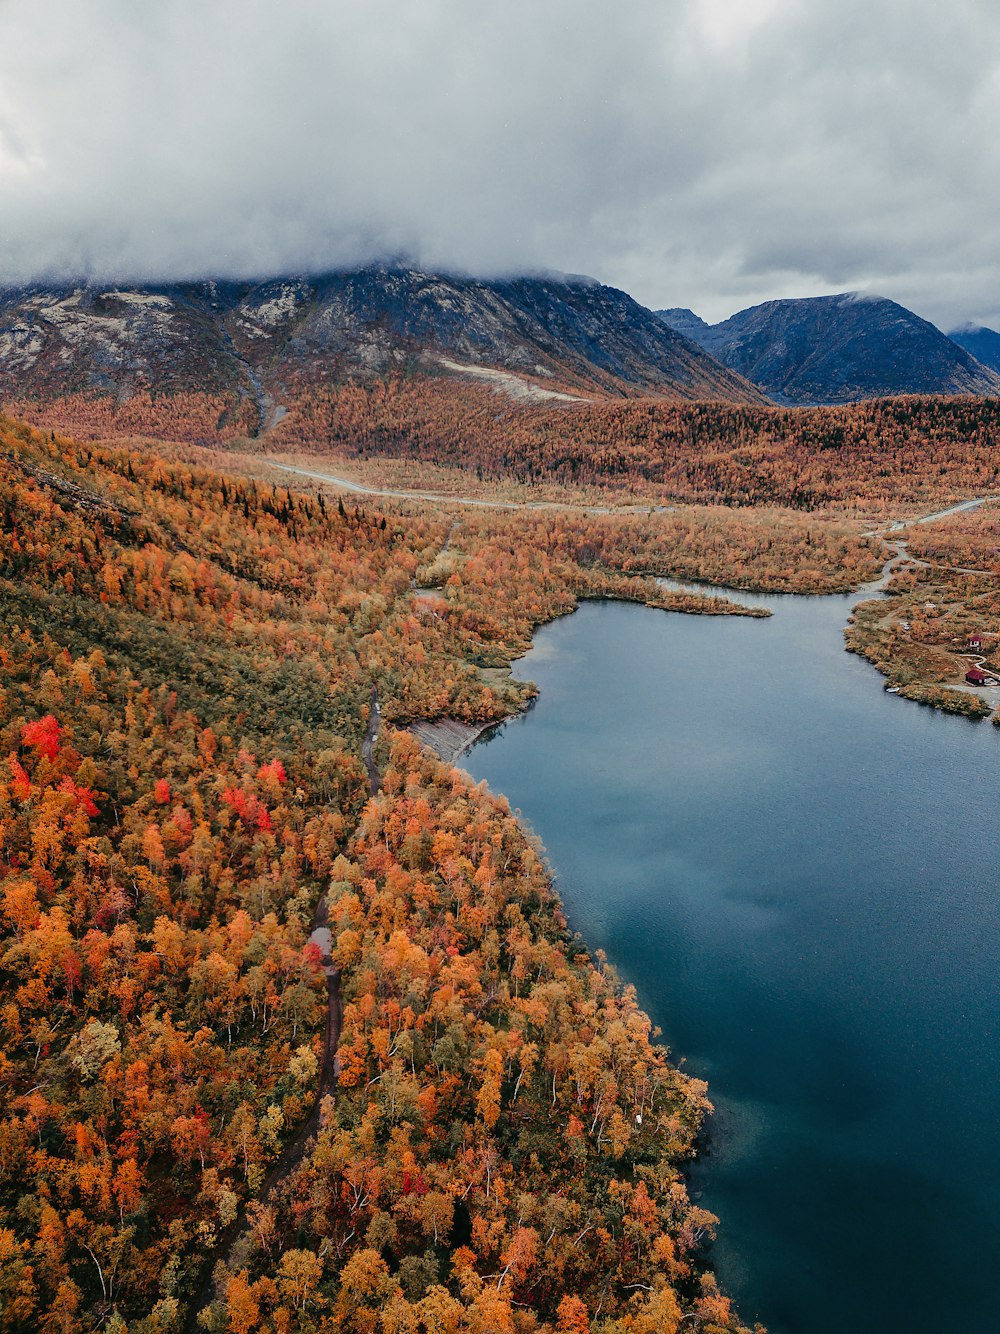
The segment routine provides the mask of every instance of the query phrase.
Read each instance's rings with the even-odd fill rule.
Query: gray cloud
[[[655,305],[689,305],[711,320],[766,298],[861,287],[891,296],[945,327],[968,318],[1000,326],[1000,257],[994,239],[1000,192],[1000,10],[985,0],[638,0],[509,0],[489,8],[459,0],[218,0],[136,5],[133,0],[0,0],[0,281],[83,275],[120,278],[269,274],[406,254],[422,264],[490,274],[545,267],[589,273]]]

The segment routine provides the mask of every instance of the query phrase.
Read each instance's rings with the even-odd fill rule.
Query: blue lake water
[[[850,598],[756,598],[775,610],[770,620],[679,616],[627,604],[592,603],[540,631],[516,674],[537,682],[542,694],[531,711],[467,754],[460,763],[508,797],[545,844],[571,924],[593,948],[603,947],[689,1071],[708,1080],[717,1112],[690,1187],[722,1221],[711,1261],[746,1320],[762,1319],[774,1334],[934,1334],[1000,1330],[1000,987],[1000,863],[997,836],[998,729],[941,714],[885,694],[876,671],[842,649]]]

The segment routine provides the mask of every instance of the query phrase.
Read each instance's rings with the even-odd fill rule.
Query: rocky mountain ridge
[[[529,277],[487,281],[373,265],[364,269],[310,277],[283,277],[255,283],[211,281],[160,285],[43,285],[0,291],[0,396],[25,400],[81,393],[127,399],[135,393],[236,392],[256,402],[259,428],[266,426],[274,404],[300,388],[339,379],[396,372],[454,374],[488,368],[521,377],[541,390],[569,390],[571,395],[655,395],[679,400],[766,401],[764,395],[622,292],[582,278]]]
[[[759,385],[775,401],[783,405],[837,404],[872,398],[912,394],[970,395],[993,397],[1000,395],[1000,370],[985,365],[927,321],[888,299],[849,292],[831,296],[770,301],[744,310],[713,326],[684,309],[657,311],[663,320],[732,369]]]

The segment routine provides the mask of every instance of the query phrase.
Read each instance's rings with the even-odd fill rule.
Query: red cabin
[[[969,635],[967,643],[967,648],[970,650],[980,650],[982,647],[982,636],[978,633],[974,633]]]
[[[981,686],[985,684],[986,680],[986,673],[979,667],[972,667],[966,672],[965,677],[966,681],[972,685]]]

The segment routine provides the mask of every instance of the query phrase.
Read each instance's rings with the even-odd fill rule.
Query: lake
[[[542,694],[530,711],[469,752],[459,763],[508,797],[545,844],[571,924],[615,963],[688,1071],[708,1080],[717,1111],[690,1181],[692,1192],[722,1220],[710,1261],[747,1321],[762,1319],[774,1334],[931,1334],[998,1329],[996,1282],[1000,1269],[1000,996],[998,985],[1000,878],[997,839],[998,730],[886,695],[875,669],[843,650],[842,630],[854,598],[760,597],[775,613],[769,620],[671,615],[626,603],[591,603],[541,630],[516,675],[536,681]]]

